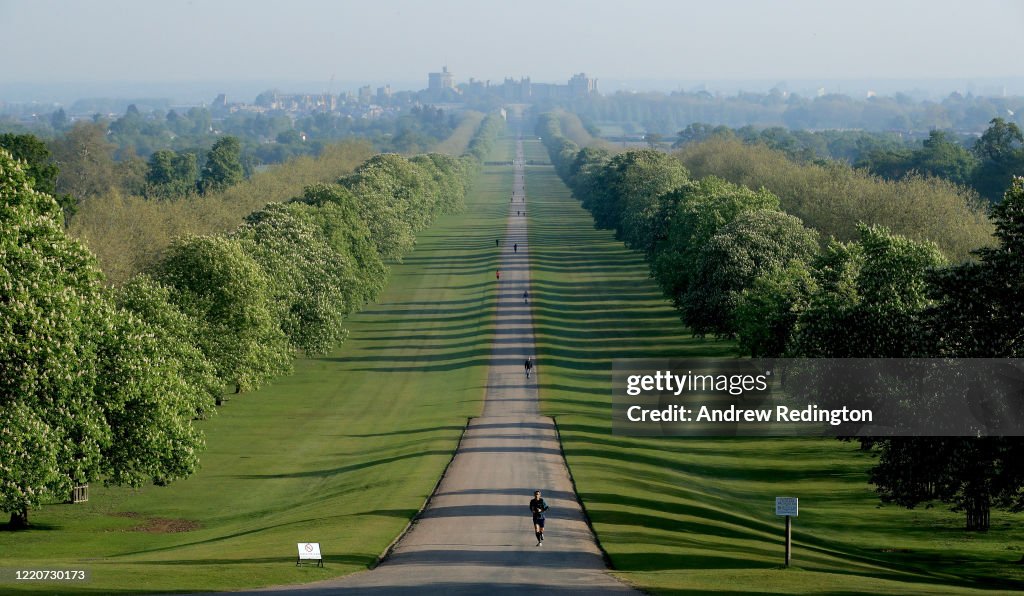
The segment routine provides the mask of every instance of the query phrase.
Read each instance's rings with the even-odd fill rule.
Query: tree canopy
[[[203,400],[181,376],[181,364],[145,321],[111,303],[102,286],[102,275],[92,255],[80,243],[64,235],[59,207],[52,197],[35,190],[31,180],[7,150],[0,151],[0,323],[0,452],[14,456],[0,460],[0,509],[11,512],[11,527],[25,527],[30,509],[50,500],[67,498],[73,486],[103,477],[107,483],[137,485],[147,481],[165,483],[189,474],[195,466],[203,437],[191,424]]]
[[[217,140],[208,152],[199,177],[198,186],[200,193],[205,194],[221,191],[242,181],[244,177],[244,171],[241,161],[241,146],[239,141],[236,137],[228,136]]]

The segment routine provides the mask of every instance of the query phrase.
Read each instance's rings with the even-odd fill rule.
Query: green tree
[[[201,323],[197,344],[212,364],[221,383],[234,386],[236,393],[257,388],[271,378],[291,371],[291,353],[287,340],[274,317],[270,280],[256,261],[244,252],[238,242],[216,236],[187,236],[173,242],[162,261],[154,269],[154,278],[171,288],[171,301],[187,315]]]
[[[53,198],[34,190],[28,176],[7,150],[0,150],[0,286],[3,290],[0,311],[0,453],[6,454],[0,462],[0,509],[11,512],[11,527],[27,527],[29,509],[47,500],[67,497],[73,486],[95,477],[100,468],[103,449],[112,439],[100,402],[95,399],[94,388],[99,369],[96,353],[110,315],[102,300],[101,275],[93,257],[79,242],[71,240],[62,231],[60,210]]]
[[[216,376],[214,368],[199,348],[199,339],[202,328],[199,322],[189,317],[173,304],[171,290],[146,274],[138,274],[111,291],[113,302],[117,307],[133,314],[142,320],[153,329],[153,335],[162,346],[170,373],[188,385],[180,391],[192,416],[203,419],[216,410],[212,407],[223,395],[223,385]]]
[[[332,250],[344,255],[349,255],[358,270],[358,283],[346,287],[346,304],[357,309],[377,299],[384,287],[388,274],[388,269],[382,258],[368,223],[362,217],[363,213],[360,204],[346,188],[336,185],[317,184],[307,187],[302,198],[295,200],[317,207],[309,211],[309,215],[319,227],[323,237]]]
[[[964,512],[967,531],[987,531],[990,526],[990,511],[995,505],[1014,511],[1024,510],[1024,442],[1017,438],[1001,438],[895,437],[876,442],[879,463],[871,469],[871,479],[882,501],[912,508],[920,504],[938,501],[950,504],[953,511]]]
[[[197,388],[191,379],[194,371],[185,369],[165,337],[158,337],[156,328],[130,312],[117,308],[112,314],[110,328],[104,330],[98,348],[99,366],[95,394],[103,402],[105,421],[110,430],[109,441],[103,445],[100,469],[106,484],[140,486],[146,482],[164,485],[191,474],[198,465],[198,455],[205,445],[202,433],[191,424],[198,412],[206,409],[205,400],[208,396],[196,392]]]
[[[756,358],[769,357],[782,357],[789,354],[792,335],[800,314],[808,307],[810,297],[818,291],[808,263],[793,260],[784,268],[774,269],[766,275],[755,280],[752,285],[742,291],[737,300],[735,315],[737,340],[741,353]]]
[[[244,172],[241,160],[241,148],[239,140],[235,137],[227,136],[217,140],[207,154],[206,159],[199,177],[198,188],[201,194],[207,194],[224,190],[242,181],[244,177]]]
[[[601,228],[615,229],[618,236],[632,246],[639,247],[645,243],[641,230],[650,224],[646,220],[654,211],[651,204],[661,195],[685,182],[689,178],[686,169],[674,158],[664,153],[649,149],[624,152],[612,158],[604,169],[602,176],[602,191],[588,207],[594,215],[596,224]],[[624,213],[629,213],[627,221],[623,221]]]
[[[58,168],[53,162],[51,153],[44,142],[32,134],[21,134],[5,133],[0,135],[0,147],[8,150],[14,158],[24,162],[22,169],[32,183],[36,191],[53,196],[55,193]]]
[[[277,144],[299,144],[303,142],[302,133],[294,129],[290,129],[282,132],[277,135],[276,140]]]
[[[931,296],[939,303],[931,314],[931,326],[937,330],[940,348],[944,354],[962,357],[1024,357],[1024,330],[1019,322],[1024,319],[1024,206],[1024,178],[1016,177],[999,204],[992,209],[997,245],[975,251],[976,260],[935,272],[930,280]]]
[[[694,277],[682,299],[682,313],[684,321],[695,334],[713,333],[718,336],[731,336],[737,331],[736,308],[741,291],[753,285],[754,281],[776,271],[783,270],[795,262],[808,262],[818,249],[817,233],[804,227],[800,219],[776,210],[758,209],[740,213],[734,220],[720,228],[698,251],[693,265]]]
[[[29,509],[49,500],[66,498],[73,486],[104,476],[105,483],[138,485],[147,480],[165,484],[194,470],[203,438],[191,424],[198,407],[182,369],[148,324],[130,313],[111,305],[102,287],[102,276],[93,257],[81,244],[67,237],[60,225],[60,210],[52,197],[34,190],[28,177],[9,153],[0,149],[0,288],[4,288],[0,305],[0,454],[0,509],[11,512],[11,527],[27,527]]]
[[[23,169],[32,182],[35,190],[55,197],[62,209],[66,218],[72,216],[76,209],[75,199],[69,195],[58,195],[56,191],[56,182],[59,170],[53,160],[51,152],[43,141],[31,134],[21,134],[5,133],[0,135],[0,147],[8,150],[14,158],[25,162]]]
[[[1016,123],[1006,121],[1002,118],[995,118],[990,121],[990,125],[973,146],[973,151],[979,159],[995,161],[1001,161],[1011,156],[1024,142],[1024,135]]]
[[[721,136],[726,138],[730,138],[734,136],[733,131],[725,126],[714,126],[710,124],[700,123],[695,122],[688,125],[685,129],[681,130],[677,133],[677,139],[672,147],[676,149],[691,143],[701,142],[715,136]]]
[[[189,152],[179,153],[169,150],[161,150],[153,153],[149,160],[146,175],[146,196],[165,198],[172,198],[185,196],[195,190],[198,173],[198,167],[195,154]]]
[[[913,168],[914,154],[912,150],[904,148],[874,148],[862,154],[854,164],[856,168],[866,169],[873,174],[889,180],[897,180],[907,175]]]
[[[56,181],[56,193],[73,196],[76,202],[105,195],[110,189],[118,187],[118,179],[113,158],[114,146],[106,140],[106,126],[102,123],[90,123],[78,122],[65,135],[52,142],[52,152],[59,171]]]
[[[952,140],[943,131],[933,130],[923,144],[922,149],[914,153],[912,167],[918,171],[927,174],[943,178],[962,185],[970,184],[973,173],[979,162],[972,153],[960,144]]]
[[[574,154],[572,160],[568,165],[565,180],[572,189],[575,196],[582,201],[586,202],[586,198],[596,195],[600,190],[596,187],[601,172],[610,159],[610,153],[605,149],[590,147],[585,147]]]
[[[795,339],[797,355],[818,358],[898,358],[930,355],[933,350],[931,338],[923,322],[925,311],[935,303],[928,295],[926,280],[931,271],[945,264],[945,259],[934,243],[913,240],[894,234],[884,227],[859,225],[860,239],[854,243],[832,242],[814,262],[814,275],[819,291],[811,297],[809,306],[800,314]]]
[[[278,322],[283,332],[293,347],[311,355],[322,355],[335,347],[346,337],[342,319],[361,305],[346,303],[346,290],[358,284],[356,270],[348,255],[333,250],[309,214],[317,208],[299,203],[282,204],[276,203],[247,216],[245,224],[231,236],[240,242],[246,253],[253,257],[267,275]]]
[[[424,174],[432,180],[435,188],[436,197],[434,201],[441,213],[458,213],[464,209],[468,178],[464,162],[454,157],[437,153],[430,153],[410,158],[410,163],[420,168]]]
[[[432,217],[431,208],[424,199],[422,174],[403,157],[396,154],[382,154],[373,157],[363,164],[351,175],[339,180],[339,184],[346,188],[360,205],[361,214],[370,228],[374,240],[382,257],[386,259],[399,259],[411,250],[415,241],[415,232],[426,227]]]
[[[687,293],[696,274],[696,265],[699,252],[722,227],[744,212],[760,209],[778,209],[779,199],[766,190],[755,191],[711,176],[684,185],[661,198],[661,202],[670,209],[662,220],[668,222],[664,240],[658,242],[651,256],[652,275],[659,284],[667,297],[680,309],[683,296]]]
[[[134,146],[129,145],[122,148],[118,153],[118,160],[115,166],[115,174],[118,180],[117,184],[124,194],[139,196],[144,195],[146,188],[146,174],[148,170],[147,161],[136,155]]]
[[[982,196],[995,203],[1009,187],[1014,175],[1024,175],[1024,134],[1015,123],[1006,121],[1001,118],[993,118],[989,127],[976,142],[972,150],[980,160],[980,166],[974,171],[973,185]]]

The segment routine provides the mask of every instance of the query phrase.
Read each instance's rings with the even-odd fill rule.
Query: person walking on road
[[[499,247],[499,240],[497,237],[495,240],[496,247]]]
[[[524,367],[526,374],[527,379],[529,379],[533,368],[533,364],[532,357],[528,357],[524,363]]]
[[[530,508],[538,547],[542,546],[544,539],[545,513],[549,508],[545,501],[541,495],[541,491],[537,490],[534,494],[534,498],[530,502]]]
[[[526,290],[525,289],[523,293],[524,303],[528,304],[528,291]]]
[[[518,245],[517,243],[514,243],[514,253],[517,253]]]
[[[500,281],[500,270],[496,270],[496,280],[499,281]]]

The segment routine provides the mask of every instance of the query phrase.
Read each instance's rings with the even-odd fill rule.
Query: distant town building
[[[510,101],[522,102],[529,101],[532,96],[532,85],[529,77],[522,78],[518,81],[508,77],[504,79],[502,87],[502,96],[505,100]]]
[[[428,90],[433,91],[440,91],[444,89],[455,89],[454,79],[454,75],[444,66],[441,72],[428,73]]]
[[[367,86],[360,87],[358,91],[358,98],[361,103],[371,103],[373,98],[372,92],[373,93],[371,85],[365,85]]]
[[[502,98],[509,102],[552,101],[557,101],[587,97],[598,93],[598,84],[597,79],[588,78],[585,73],[579,73],[570,78],[567,84],[537,83],[532,82],[529,76],[517,80],[510,78],[505,78],[502,85],[497,89]],[[470,89],[474,89],[471,84]]]
[[[564,100],[569,98],[570,87],[566,85],[562,85],[545,83],[534,83],[531,87],[531,99],[538,100]]]
[[[465,86],[467,90],[473,93],[480,94],[485,92],[490,89],[490,80],[484,81],[477,80],[472,77],[470,77],[468,85]]]
[[[587,77],[585,73],[578,73],[570,78],[568,82],[568,95],[573,99],[586,97],[598,93],[598,80]]]
[[[376,94],[378,103],[384,103],[391,98],[392,92],[390,84],[385,85],[377,88]]]

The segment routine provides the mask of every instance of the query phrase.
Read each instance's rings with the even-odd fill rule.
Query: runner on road
[[[526,373],[527,380],[528,378],[529,380],[533,365],[532,357],[528,357],[524,363],[524,366]]]
[[[530,509],[532,514],[532,518],[535,530],[535,535],[538,541],[537,546],[542,546],[544,538],[545,514],[549,507],[541,496],[541,491],[537,490],[534,494],[534,498],[530,502]]]

